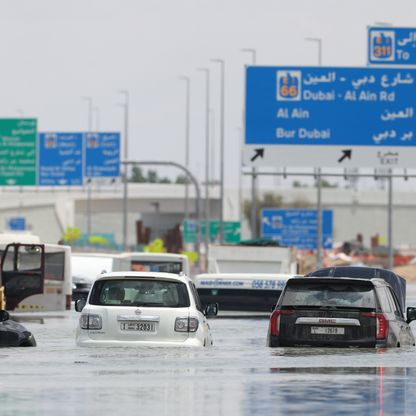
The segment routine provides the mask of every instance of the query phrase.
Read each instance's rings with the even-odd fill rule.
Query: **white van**
[[[172,253],[123,252],[125,253],[72,253],[72,272],[74,288],[73,295],[74,300],[80,297],[85,297],[87,296],[92,284],[101,274],[106,273],[122,271],[164,272],[178,275],[182,272],[189,277],[190,273],[190,267],[188,258],[184,255]]]

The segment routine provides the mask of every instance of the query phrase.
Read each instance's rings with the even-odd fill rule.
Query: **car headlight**
[[[101,316],[94,314],[82,314],[79,321],[80,325],[81,328],[84,329],[97,330],[102,328],[102,321]]]
[[[177,317],[175,321],[175,328],[174,328],[176,332],[196,332],[198,328],[199,322],[197,318],[191,317]]]

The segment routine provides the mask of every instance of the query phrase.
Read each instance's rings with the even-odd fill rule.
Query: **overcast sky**
[[[125,88],[130,94],[130,158],[144,160],[173,160],[184,163],[185,86],[177,77],[188,74],[191,78],[191,170],[201,178],[204,172],[204,75],[195,69],[204,65],[212,69],[211,104],[214,115],[216,151],[219,137],[219,65],[209,61],[213,58],[226,59],[226,185],[237,185],[238,179],[244,88],[243,65],[250,62],[250,54],[241,52],[241,48],[256,48],[258,65],[318,65],[317,44],[305,41],[305,37],[320,37],[323,43],[323,66],[366,66],[366,27],[377,22],[386,22],[405,27],[416,26],[416,5],[414,0],[153,0],[0,0],[0,33],[2,56],[0,68],[0,117],[16,117],[23,111],[25,116],[38,118],[39,131],[73,131],[88,130],[87,104],[81,97],[90,95],[99,111],[99,126],[101,130],[121,131],[123,127],[123,111],[117,104],[123,101],[118,91]],[[216,177],[219,173],[217,156]]]

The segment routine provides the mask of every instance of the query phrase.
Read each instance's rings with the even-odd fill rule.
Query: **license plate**
[[[121,331],[122,330],[134,331],[147,332],[155,332],[156,328],[156,323],[148,322],[125,322],[120,324]]]
[[[344,335],[345,333],[345,328],[341,327],[311,327],[311,334],[316,334],[335,335]]]

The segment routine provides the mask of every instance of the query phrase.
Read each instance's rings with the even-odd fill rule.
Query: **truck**
[[[297,268],[296,249],[292,247],[245,245],[210,245],[208,259],[208,273],[253,273],[257,274],[262,273],[289,274],[293,274],[297,273]]]

